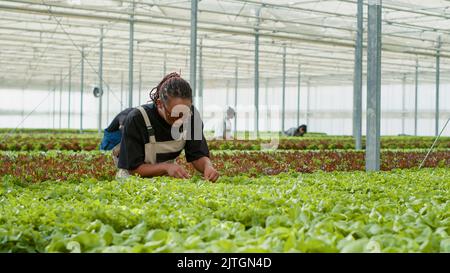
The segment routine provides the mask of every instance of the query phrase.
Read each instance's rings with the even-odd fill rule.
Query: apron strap
[[[136,108],[139,109],[144,119],[147,129],[149,136],[149,143],[145,145],[145,162],[153,164],[157,163],[156,157],[158,153],[164,153],[177,152],[182,150],[185,145],[186,141],[179,141],[173,140],[175,141],[156,142],[155,131],[151,123],[147,113],[141,105]]]
[[[156,143],[155,135],[155,131],[154,128],[153,128],[147,113],[143,107],[142,106],[138,106],[137,109],[139,109],[144,119],[147,129],[149,136],[149,142],[153,144]]]

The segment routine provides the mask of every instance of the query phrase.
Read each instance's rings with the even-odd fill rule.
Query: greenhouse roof
[[[179,71],[188,78],[189,72],[191,1],[161,0],[122,1],[116,0],[103,1],[81,0],[31,0],[11,1],[0,1],[0,81],[2,86],[25,88],[50,85],[59,80],[60,74],[67,78],[71,66],[71,79],[74,85],[80,81],[81,52],[84,47],[85,57],[86,83],[98,81],[100,28],[104,29],[103,71],[105,83],[118,86],[122,78],[128,82],[130,21],[134,15],[134,76],[136,85],[138,75],[141,70],[145,82],[153,84],[159,81],[165,71]],[[239,77],[242,85],[253,86],[254,68],[255,32],[259,32],[259,64],[260,78],[280,86],[283,52],[286,47],[287,85],[296,85],[300,67],[302,81],[317,85],[351,85],[353,80],[356,31],[356,0],[306,0],[300,1],[270,0],[201,0],[198,4],[198,45],[202,47],[202,66],[206,86],[224,87],[227,81],[234,83],[237,63]],[[450,83],[450,0],[403,0],[387,1],[383,3],[382,22],[382,71],[383,83],[397,83],[404,79],[414,81],[415,65],[419,64],[420,82],[435,83],[436,57],[440,39],[440,55],[441,81]],[[367,29],[367,1],[365,1],[364,30]],[[363,43],[366,47],[367,35],[365,30]],[[364,56],[364,74],[367,60]]]

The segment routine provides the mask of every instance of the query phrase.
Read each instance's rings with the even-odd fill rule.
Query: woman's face
[[[177,120],[181,118],[185,118],[190,115],[192,103],[191,99],[185,98],[169,97],[165,103],[160,99],[157,100],[157,104],[158,112],[164,119],[168,124],[173,125]]]

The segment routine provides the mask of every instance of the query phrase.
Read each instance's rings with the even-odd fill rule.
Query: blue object
[[[100,150],[112,150],[116,145],[120,143],[122,137],[122,133],[121,130],[113,131],[115,132],[110,132],[106,130],[104,130],[104,136],[100,145]]]

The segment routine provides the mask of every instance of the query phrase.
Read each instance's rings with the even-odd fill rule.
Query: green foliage
[[[375,173],[353,172],[316,173],[312,174],[291,173],[255,178],[249,178],[245,176],[221,177],[217,183],[207,182],[198,177],[191,180],[181,180],[164,177],[148,179],[132,178],[125,181],[102,181],[84,178],[77,181],[49,181],[36,184],[23,184],[13,176],[3,176],[0,181],[0,252],[450,252],[450,202],[449,198],[450,180],[450,169],[401,170]]]
[[[59,150],[82,151],[89,151],[98,150],[102,136],[97,133],[86,133],[80,134],[73,130],[60,130],[50,131],[43,129],[25,129],[13,134],[8,134],[4,131],[0,130],[0,139],[4,139],[0,144],[0,150],[15,151],[38,151]],[[278,136],[274,133],[271,134],[265,133],[260,134],[262,139],[255,139],[249,138],[249,132],[241,134],[236,140],[210,140],[207,135],[208,145],[211,150],[260,150],[273,139],[279,140],[277,149],[282,150],[336,150],[340,149],[351,150],[355,148],[353,138],[345,136],[325,136],[308,134],[303,137],[292,137]],[[435,137],[397,137],[387,136],[381,138],[381,149],[423,149],[431,147]],[[450,149],[450,137],[441,137],[435,148]],[[365,145],[365,139],[363,139],[363,145]]]
[[[353,171],[364,170],[365,162],[363,151],[269,151],[265,152],[257,151],[211,151],[211,159],[215,167],[222,176],[228,176],[245,175],[253,177],[268,175],[274,175],[285,172],[293,172],[310,173],[320,171],[332,172],[337,171]],[[0,176],[10,175],[24,182],[31,183],[46,181],[78,181],[82,179],[94,178],[98,180],[113,180],[117,171],[110,152],[90,151],[81,151],[77,152],[69,151],[27,152],[0,151]],[[418,168],[428,150],[383,150],[381,154],[381,170],[386,171],[396,169]],[[450,167],[449,151],[444,149],[436,149],[430,155],[423,166],[427,168],[436,167],[446,168]],[[177,158],[176,162],[184,168],[192,175],[200,175],[185,159],[183,155]]]

